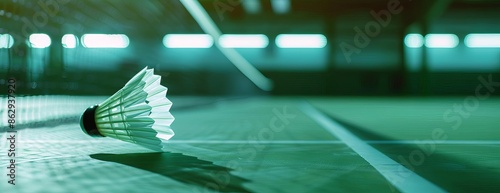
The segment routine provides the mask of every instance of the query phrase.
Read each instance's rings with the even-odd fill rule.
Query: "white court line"
[[[314,120],[321,125],[333,135],[342,141],[369,163],[397,189],[402,192],[420,193],[423,192],[446,192],[446,191],[398,163],[365,142],[350,132],[342,126],[325,115],[313,107],[309,104],[302,105],[302,110]]]
[[[183,144],[248,144],[306,144],[344,144],[344,142],[336,140],[335,141],[323,140],[325,141],[311,140],[277,140],[273,141],[267,140],[260,141],[252,140],[171,140],[166,143]],[[428,140],[370,140],[365,141],[365,143],[372,144],[392,144],[396,145],[401,144],[407,145],[418,144],[441,144],[464,145],[500,145],[500,141],[488,140],[437,140],[439,141]]]
[[[500,145],[500,141],[494,140],[434,140],[384,140],[368,140],[370,141],[365,141],[366,143],[373,144],[396,144],[394,145],[403,144],[410,145],[415,144],[413,145],[424,144],[434,144],[465,145]]]
[[[305,145],[312,144],[312,145],[319,144],[317,145],[326,144],[344,144],[344,142],[337,140],[280,140],[261,140],[263,141],[255,140],[171,140],[166,143],[177,144],[271,144],[292,144]],[[492,140],[436,140],[438,141],[429,140],[366,140],[365,143],[372,144],[402,145],[436,144],[457,145],[500,145],[500,141]],[[23,140],[22,143],[84,143],[88,144],[89,143],[94,144],[103,143],[103,141],[75,140]],[[111,140],[109,141],[105,141],[105,143],[124,143],[117,140]]]
[[[343,144],[343,142],[339,141],[325,141],[303,140],[275,140],[277,141],[267,140],[260,141],[256,140],[171,140],[166,143],[181,144],[266,144],[270,145],[275,144]]]
[[[171,140],[166,143],[198,144],[247,144],[245,143],[254,144],[297,144],[301,145],[314,144],[344,144],[344,141],[333,141],[311,140],[279,140],[271,141],[267,140],[263,141],[245,140]],[[373,140],[363,141],[369,144],[392,144],[399,145],[397,144],[405,145],[409,145],[416,144],[414,145],[425,144],[440,144],[463,145],[500,145],[500,141],[488,140],[438,140],[436,141],[430,140]]]
[[[43,160],[52,159],[58,159],[71,157],[84,156],[82,155],[67,155],[65,156],[60,156],[50,157],[46,157],[34,159],[27,159],[17,160],[16,159],[15,164],[18,164],[32,162]],[[6,162],[8,163],[4,163],[0,164],[0,167],[2,167],[10,165],[10,163]]]

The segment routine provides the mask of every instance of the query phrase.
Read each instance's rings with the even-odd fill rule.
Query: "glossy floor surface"
[[[464,97],[444,98],[281,97],[267,97],[230,99],[213,97],[170,97],[174,104],[171,110],[176,119],[172,127],[177,134],[168,142],[168,152],[158,153],[136,145],[109,138],[91,138],[82,132],[78,123],[79,115],[86,107],[101,102],[105,97],[47,96],[18,97],[18,124],[16,128],[15,186],[8,183],[9,150],[9,133],[4,119],[2,123],[0,163],[1,169],[0,186],[3,192],[128,192],[350,192],[493,192],[500,189],[500,108],[500,98],[477,99]],[[2,104],[7,104],[2,97]],[[3,109],[2,116],[7,116]]]

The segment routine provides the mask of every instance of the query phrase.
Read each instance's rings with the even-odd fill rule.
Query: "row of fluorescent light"
[[[454,34],[429,34],[424,37],[420,34],[408,34],[404,40],[406,46],[410,48],[419,48],[425,45],[427,48],[455,48],[459,43],[459,38]],[[276,46],[280,48],[322,48],[326,46],[327,40],[325,36],[320,34],[281,34],[276,37],[275,42]],[[213,46],[214,42],[213,38],[206,34],[168,34],[164,36],[163,43],[166,48],[209,48]],[[226,48],[266,48],[269,44],[269,39],[266,35],[260,34],[225,34],[220,37],[218,41],[219,45]],[[127,48],[130,42],[128,37],[123,34],[84,34],[81,39],[82,46],[86,48]],[[500,47],[500,34],[495,34],[468,34],[464,40],[466,46],[472,48],[496,48]],[[29,45],[34,48],[45,48],[51,46],[51,38],[46,34],[32,34],[29,38]],[[65,48],[74,48],[79,44],[78,37],[72,34],[67,34],[62,37],[62,46]],[[8,34],[0,34],[0,48],[10,48],[14,45],[14,40],[12,36]]]
[[[278,47],[283,48],[322,48],[326,46],[327,40],[325,36],[320,34],[282,34],[277,36],[275,42]],[[166,48],[209,48],[213,46],[214,42],[213,38],[206,34],[168,34],[164,36],[163,43]],[[269,39],[266,35],[260,34],[225,34],[219,38],[218,43],[225,48],[266,48],[269,44]],[[86,34],[81,37],[82,46],[86,48],[127,48],[130,42],[128,36],[121,34]],[[46,34],[32,34],[29,38],[29,45],[34,48],[45,48],[51,46],[51,38]],[[65,48],[74,48],[79,44],[78,37],[72,34],[67,34],[62,37],[62,46]],[[10,34],[0,34],[0,48],[8,48],[12,47],[14,40]]]
[[[81,41],[82,46],[86,48],[124,48],[128,47],[129,43],[129,39],[126,35],[122,34],[86,34],[82,36]],[[47,34],[38,33],[34,34],[31,34],[28,39],[28,45],[33,48],[46,48],[50,46],[52,42],[50,37]],[[72,34],[65,34],[61,40],[62,46],[65,48],[76,48],[79,43],[78,37]],[[10,48],[14,45],[14,41],[13,37],[9,34],[0,34],[0,48]]]
[[[420,34],[407,34],[404,41],[406,46],[410,48],[419,48],[423,46],[430,48],[454,48],[458,46],[459,42],[459,38],[454,34],[428,34],[424,37]],[[500,34],[469,34],[465,36],[464,42],[467,47],[474,48],[500,48]]]
[[[278,47],[283,48],[322,48],[326,46],[327,40],[325,36],[320,34],[282,34],[277,36],[275,42]],[[163,42],[164,46],[168,48],[209,48],[213,46],[214,42],[213,38],[209,35],[205,34],[168,34],[164,37]],[[223,34],[218,41],[219,45],[225,48],[266,48],[269,44],[269,39],[266,35],[260,34]]]

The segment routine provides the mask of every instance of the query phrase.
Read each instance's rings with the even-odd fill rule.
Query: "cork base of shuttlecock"
[[[82,131],[90,136],[95,137],[104,137],[98,130],[95,119],[95,114],[96,110],[99,105],[93,105],[86,109],[84,113],[82,115],[80,120],[80,124]]]

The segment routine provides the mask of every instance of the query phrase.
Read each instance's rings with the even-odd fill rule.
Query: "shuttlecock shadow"
[[[120,154],[96,154],[90,155],[90,157],[98,160],[118,163],[134,167],[140,169],[156,173],[180,182],[205,188],[221,192],[251,192],[241,185],[249,180],[233,175],[230,172],[232,169],[216,165],[209,161],[201,160],[196,157],[184,155],[180,153],[161,152],[161,153],[156,152],[154,153],[142,153]]]

